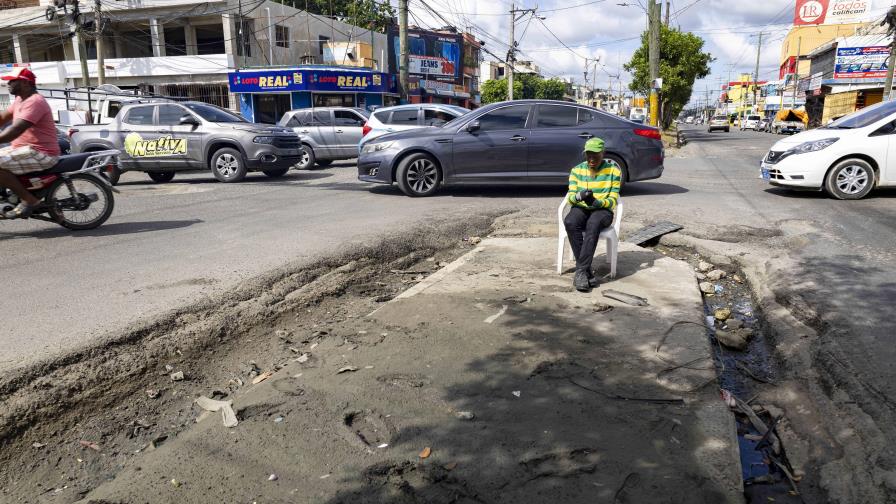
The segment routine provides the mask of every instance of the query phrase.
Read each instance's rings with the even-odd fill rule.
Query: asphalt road
[[[427,199],[406,198],[395,188],[358,183],[353,163],[347,162],[312,171],[294,172],[278,181],[254,174],[241,184],[220,184],[207,174],[178,175],[170,184],[154,184],[142,174],[125,174],[111,221],[95,231],[74,233],[44,222],[0,222],[0,265],[7,295],[0,302],[0,373],[82,345],[101,335],[213,293],[225,291],[242,281],[292,261],[309,261],[354,242],[369,241],[387,231],[397,231],[437,217],[456,216],[498,208],[534,207],[552,213],[564,188],[516,189],[451,189]],[[896,358],[894,347],[881,343],[896,331],[888,314],[896,299],[896,270],[893,259],[896,191],[877,191],[864,201],[835,201],[819,193],[797,193],[771,187],[758,178],[758,161],[778,137],[757,132],[712,133],[696,127],[688,129],[691,145],[667,158],[665,174],[660,180],[629,185],[624,195],[628,219],[649,221],[661,218],[685,224],[692,232],[718,239],[752,230],[761,235],[784,226],[807,225],[819,231],[793,252],[803,260],[799,278],[812,279],[830,289],[806,294],[849,333],[851,359],[874,361],[874,381],[892,398],[896,389],[896,367],[884,364]]]

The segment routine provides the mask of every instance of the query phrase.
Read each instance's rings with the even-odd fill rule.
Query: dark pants
[[[591,276],[592,263],[600,233],[612,225],[614,216],[611,211],[604,209],[590,211],[574,206],[564,220],[566,230],[576,261],[576,271],[586,271]]]

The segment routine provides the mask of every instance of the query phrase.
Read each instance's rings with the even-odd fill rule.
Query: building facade
[[[312,64],[369,65],[371,70],[383,71],[386,66],[386,36],[269,1],[132,0],[128,2],[102,2],[105,82],[126,90],[139,90],[168,96],[189,97],[239,111],[242,107],[229,87],[229,73],[242,68]],[[47,15],[48,0],[41,0],[41,5],[0,11],[0,63],[8,65],[27,65],[35,71],[40,89],[65,89],[83,85],[79,45],[83,36],[90,83],[97,85],[97,45],[94,39],[72,31],[71,6],[58,10],[51,21]],[[94,21],[92,5],[79,15],[82,23]],[[53,100],[51,106],[61,110],[66,104]],[[0,102],[8,99],[8,95],[0,95]],[[85,106],[71,103],[67,107]]]

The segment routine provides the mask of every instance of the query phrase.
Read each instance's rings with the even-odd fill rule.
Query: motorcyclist
[[[3,219],[28,218],[39,202],[18,180],[18,175],[49,169],[57,163],[60,152],[56,128],[51,110],[45,98],[36,92],[36,75],[26,67],[16,67],[8,74],[0,78],[8,83],[9,93],[16,98],[7,110],[0,112],[0,124],[8,125],[0,134],[0,143],[11,142],[9,146],[0,148],[0,186],[9,189],[19,197],[20,203],[14,208],[2,214]]]

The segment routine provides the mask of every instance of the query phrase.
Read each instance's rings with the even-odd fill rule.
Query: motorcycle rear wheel
[[[114,208],[114,200],[113,193],[106,184],[95,176],[87,173],[70,175],[68,179],[74,189],[74,195],[65,179],[59,178],[49,188],[46,199],[46,205],[54,209],[51,212],[57,223],[66,228],[73,230],[90,230],[102,225],[111,215]]]

